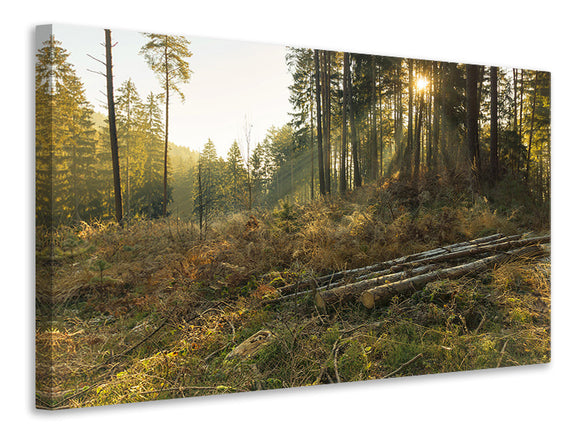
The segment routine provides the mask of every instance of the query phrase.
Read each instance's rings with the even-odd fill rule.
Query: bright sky
[[[285,50],[283,46],[194,37],[185,35],[191,42],[192,57],[188,60],[193,73],[190,82],[181,87],[186,101],[182,103],[177,95],[170,100],[169,141],[200,151],[209,138],[215,143],[219,155],[225,156],[234,139],[245,146],[244,126],[246,117],[251,127],[252,146],[263,139],[268,129],[273,125],[279,127],[289,121],[290,104],[288,100],[291,80],[285,61]],[[96,110],[106,114],[106,88],[105,77],[87,70],[104,71],[104,67],[88,55],[104,60],[104,29],[64,25],[56,25],[52,28],[56,37],[70,54],[69,60],[85,85],[87,96]],[[114,84],[116,90],[128,77],[133,80],[143,100],[152,91],[156,93],[162,92],[161,85],[139,52],[146,39],[140,32],[112,29],[112,40],[118,44],[113,48],[113,62]]]

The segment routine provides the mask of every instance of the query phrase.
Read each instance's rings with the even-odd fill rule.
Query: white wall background
[[[4,433],[85,434],[145,433],[354,433],[358,432],[443,433],[569,433],[578,429],[578,342],[576,314],[580,307],[578,278],[573,276],[578,267],[572,248],[578,241],[577,211],[579,147],[577,131],[580,96],[577,15],[572,1],[484,1],[476,2],[445,0],[392,2],[361,0],[356,1],[266,0],[179,2],[175,0],[127,2],[107,0],[88,2],[54,0],[3,3],[2,45],[1,139],[3,160],[0,185],[2,190],[2,243],[1,249],[2,317],[0,416]],[[551,365],[390,380],[343,385],[120,406],[52,413],[34,410],[33,213],[34,206],[33,125],[33,65],[34,25],[50,23],[63,23],[219,37],[420,58],[512,66],[548,70],[553,73],[553,341]]]

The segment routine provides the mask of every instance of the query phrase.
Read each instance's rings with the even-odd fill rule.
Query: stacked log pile
[[[472,274],[477,274],[512,259],[544,257],[549,254],[550,236],[527,237],[523,235],[505,236],[499,233],[493,235],[409,255],[364,267],[341,271],[298,283],[291,284],[278,289],[283,296],[269,303],[279,302],[314,291],[317,308],[325,309],[339,303],[359,300],[367,309],[388,303],[395,296],[405,297],[422,288],[430,282],[447,279],[455,279]]]

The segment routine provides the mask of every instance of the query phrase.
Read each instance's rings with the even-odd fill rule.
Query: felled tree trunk
[[[464,257],[468,257],[484,253],[506,251],[510,249],[541,244],[550,242],[550,236],[541,236],[519,240],[512,240],[499,243],[486,244],[481,246],[476,246],[472,248],[459,250],[412,261],[407,263],[413,266],[417,266],[429,263],[438,262],[442,262]]]
[[[448,279],[456,279],[470,274],[479,273],[496,265],[510,256],[535,256],[543,254],[546,251],[539,245],[533,245],[498,254],[468,263],[453,267],[437,270],[393,283],[382,285],[363,292],[360,297],[361,304],[370,309],[389,302],[395,296],[408,296],[412,293],[422,288],[430,282]]]
[[[329,305],[354,300],[359,297],[364,290],[379,286],[387,283],[399,281],[403,279],[422,274],[434,269],[436,265],[429,265],[410,270],[394,273],[380,275],[373,278],[367,279],[326,290],[315,293],[315,302],[318,307],[322,309]]]
[[[371,265],[353,269],[335,272],[327,275],[296,283],[290,284],[279,288],[278,291],[283,295],[314,285],[319,286],[323,286],[349,277],[358,276],[368,273],[384,270],[396,266],[433,257],[434,256],[474,247],[481,246],[500,240],[511,240],[522,237],[519,235],[506,238],[499,233],[493,235],[480,238],[469,241],[457,243],[418,253],[408,255],[391,260]]]

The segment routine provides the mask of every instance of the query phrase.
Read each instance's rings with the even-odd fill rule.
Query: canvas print
[[[66,25],[38,26],[35,57],[36,219],[36,402],[38,408],[62,409],[318,385],[545,363],[550,362],[550,73],[511,66],[489,66],[175,35]]]

